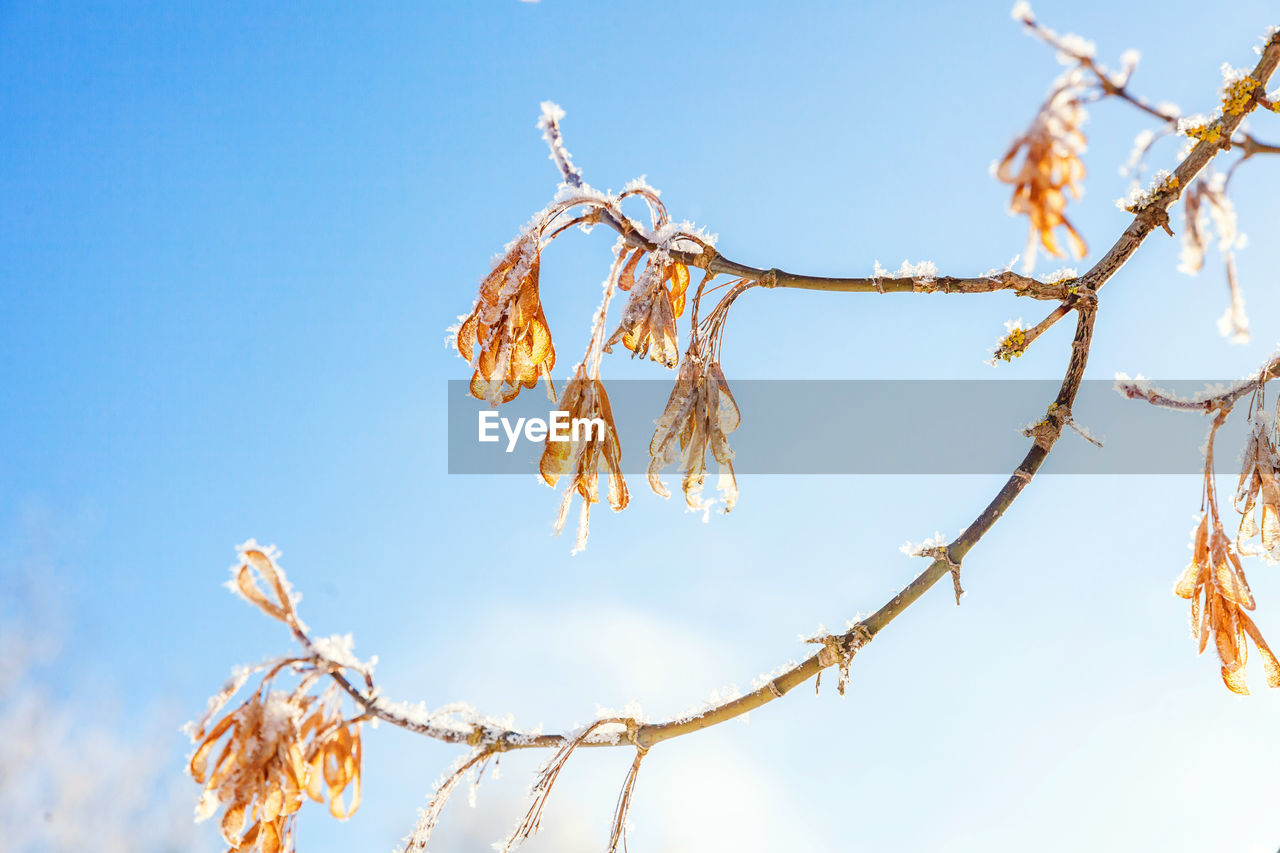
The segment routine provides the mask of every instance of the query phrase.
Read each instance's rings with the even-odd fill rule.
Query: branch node
[[[864,623],[860,622],[841,635],[826,634],[808,639],[806,642],[823,645],[817,656],[820,667],[825,668],[834,665],[838,665],[839,675],[837,687],[838,693],[843,696],[848,682],[850,665],[855,654],[872,639],[873,635]]]
[[[1098,303],[1098,297],[1097,290],[1090,285],[1078,285],[1071,295],[1075,297],[1074,306],[1077,310],[1095,310]]]
[[[1035,445],[1047,451],[1051,449],[1059,436],[1064,424],[1071,420],[1071,409],[1055,402],[1050,404],[1045,416],[1039,421],[1023,431],[1024,436],[1034,439]]]
[[[820,638],[815,638],[808,640],[808,642],[821,643],[823,647],[818,654],[818,661],[820,666],[824,669],[833,665],[840,660],[841,650],[837,636],[827,635]]]
[[[943,562],[947,565],[952,578],[956,603],[958,607],[964,592],[960,582],[961,564],[950,555],[949,547],[944,545],[925,549],[919,553],[923,556],[932,556],[936,560]]]

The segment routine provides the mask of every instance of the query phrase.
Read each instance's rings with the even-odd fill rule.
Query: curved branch
[[[1270,36],[1248,81],[1254,88],[1225,107],[1220,136],[1201,138],[1170,176],[1131,208],[1134,217],[1110,249],[1084,275],[1049,283],[1004,270],[973,278],[938,276],[930,264],[894,274],[852,278],[810,276],[748,266],[724,257],[696,235],[673,228],[655,191],[642,187],[607,196],[588,188],[565,147],[559,128],[560,108],[545,102],[540,126],[566,186],[579,194],[557,196],[540,225],[545,228],[568,218],[549,238],[576,224],[605,222],[631,244],[707,270],[707,279],[724,272],[739,279],[708,320],[713,338],[734,295],[754,285],[848,292],[914,292],[979,293],[1002,291],[1060,302],[1051,315],[1021,336],[1021,350],[1072,310],[1078,319],[1061,386],[1043,418],[1026,432],[1033,444],[982,512],[953,541],[918,552],[931,559],[926,569],[876,611],[841,634],[812,638],[821,649],[747,694],[692,715],[650,724],[628,717],[601,717],[573,732],[529,734],[469,712],[461,719],[446,713],[432,714],[385,700],[374,683],[371,666],[355,659],[346,644],[313,639],[295,611],[297,600],[270,550],[259,550],[252,541],[240,548],[245,561],[233,571],[232,590],[288,626],[304,655],[275,660],[254,697],[287,665],[303,675],[292,707],[306,707],[298,697],[326,675],[357,705],[357,714],[348,720],[339,714],[316,737],[327,737],[337,730],[355,740],[354,775],[358,789],[359,741],[346,728],[374,718],[444,742],[469,745],[472,749],[439,784],[406,849],[421,851],[446,799],[463,777],[508,750],[547,748],[556,750],[535,784],[533,804],[503,849],[509,849],[534,833],[557,776],[577,748],[630,745],[637,751],[616,806],[608,850],[625,843],[625,820],[640,763],[653,745],[721,724],[775,701],[832,665],[840,670],[839,693],[844,694],[852,657],[945,576],[951,575],[959,605],[961,562],[1028,487],[1071,421],[1088,362],[1098,304],[1097,294],[1159,226],[1170,232],[1168,209],[1218,152],[1229,149],[1243,119],[1259,105],[1273,109],[1263,87],[1280,64],[1280,31]],[[1280,352],[1245,381],[1195,400],[1182,400],[1138,382],[1117,385],[1123,392],[1160,406],[1217,413],[1215,431],[1234,402],[1280,374]],[[1071,54],[1097,76],[1102,93],[1114,95],[1169,123],[1177,118],[1127,93],[1127,75],[1112,79],[1088,57]],[[622,212],[620,201],[639,194],[648,204],[654,227],[648,231]],[[1241,134],[1242,161],[1258,153],[1280,153],[1280,148]],[[213,698],[206,721],[245,683],[242,672]],[[228,715],[208,737],[198,723],[204,749],[234,718]],[[330,810],[336,815],[344,811],[330,781]],[[1271,654],[1254,629],[1249,629],[1259,648]],[[692,334],[699,333],[695,297]],[[190,773],[204,782],[193,758]],[[674,245],[695,246],[699,251],[677,251]],[[1212,469],[1212,433],[1206,467]],[[235,818],[237,805],[231,804],[225,815]],[[624,255],[618,253],[611,282]],[[331,686],[322,702],[337,694]],[[269,584],[266,593],[254,577]]]
[[[729,259],[705,244],[700,252],[680,251],[667,248],[668,255],[674,260],[712,273],[756,280],[764,286],[838,292],[873,293],[983,293],[1011,291],[1017,295],[1046,300],[1062,300],[1070,295],[1071,280],[1047,282],[1009,270],[995,271],[975,278],[939,275],[875,275],[867,277],[827,277],[792,273],[776,268],[760,268]],[[580,189],[584,186],[582,177],[564,146],[558,120],[564,115],[555,105],[544,104],[542,117],[539,122],[551,151],[550,159],[559,167],[563,182],[571,188]],[[614,209],[601,209],[600,220],[616,231],[632,245],[651,253],[660,247],[639,223]]]
[[[1096,313],[1098,289],[1111,279],[1155,229],[1168,223],[1168,207],[1178,196],[1177,186],[1185,187],[1225,145],[1225,141],[1257,103],[1255,96],[1238,115],[1224,117],[1224,142],[1199,142],[1173,173],[1180,183],[1158,193],[1150,203],[1135,213],[1132,221],[1109,250],[1090,270],[1070,283],[1076,292],[1035,329],[1036,335],[1073,309],[1078,316],[1070,357],[1060,388],[1044,419],[1031,430],[1033,445],[996,495],[964,532],[944,547],[934,549],[935,558],[925,570],[881,608],[837,637],[825,638],[823,649],[750,693],[687,718],[627,727],[626,738],[583,739],[581,747],[629,744],[646,749],[658,743],[719,724],[763,706],[835,664],[847,667],[849,658],[947,574],[958,574],[960,562],[1009,508],[1033,478],[1056,443],[1070,416],[1087,364]],[[411,720],[377,696],[376,691],[359,689],[336,670],[332,677],[370,715],[406,729],[449,742],[482,745],[495,752],[513,749],[562,747],[576,737],[562,734],[532,735],[480,723],[464,731]],[[897,280],[817,278],[762,270],[732,262],[708,249],[681,259],[714,272],[729,272],[776,286],[807,286],[833,290],[876,289]],[[1268,41],[1251,76],[1265,85],[1280,63],[1280,36],[1278,32]],[[636,245],[652,245],[639,227],[624,217],[621,223],[606,215],[605,221]],[[554,118],[546,129],[556,141],[563,156],[552,158],[561,163],[568,163]],[[1000,281],[1012,283],[1026,278],[1007,272]],[[997,283],[991,279],[948,279],[953,281]]]
[[[826,644],[822,650],[748,694],[713,707],[692,717],[628,728],[627,737],[582,741],[581,747],[631,745],[645,749],[663,741],[717,725],[765,705],[838,662],[847,667],[847,660],[943,577],[959,570],[959,562],[1001,517],[1034,476],[1060,436],[1083,379],[1094,326],[1096,299],[1084,299],[1077,305],[1078,325],[1068,366],[1058,394],[1045,419],[1033,430],[1034,444],[991,502],[960,536],[940,550],[928,568],[876,612]],[[574,737],[560,734],[534,735],[477,724],[468,731],[433,725],[405,717],[370,691],[360,690],[338,670],[330,675],[369,715],[411,731],[453,743],[466,743],[496,752],[529,748],[560,748]]]

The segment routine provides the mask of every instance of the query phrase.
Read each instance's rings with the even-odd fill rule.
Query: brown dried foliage
[[[1262,657],[1268,686],[1280,688],[1280,663],[1270,649],[1247,611],[1255,610],[1255,603],[1238,556],[1224,530],[1218,514],[1213,473],[1213,440],[1220,425],[1225,421],[1226,411],[1220,411],[1214,421],[1207,450],[1204,480],[1205,498],[1208,508],[1194,534],[1192,561],[1177,582],[1174,593],[1192,601],[1191,615],[1193,635],[1199,642],[1199,651],[1203,654],[1212,635],[1221,663],[1221,676],[1228,689],[1239,694],[1248,694],[1245,670],[1248,640],[1252,640]]]
[[[675,367],[679,360],[678,337],[676,320],[683,314],[690,277],[686,264],[670,260],[666,252],[660,250],[649,255],[642,273],[637,279],[635,271],[643,251],[638,248],[629,258],[619,278],[618,289],[632,292],[618,327],[605,344],[604,350],[609,353],[613,344],[619,341],[635,355],[648,358],[669,368]]]
[[[699,510],[707,506],[700,497],[706,477],[706,455],[709,448],[720,467],[719,487],[724,497],[726,512],[736,504],[737,488],[733,465],[733,454],[726,436],[740,424],[740,413],[718,361],[706,359],[691,347],[681,368],[676,382],[650,443],[649,483],[653,491],[665,498],[671,494],[660,478],[660,471],[666,465],[677,462],[683,475],[682,486],[689,509]]]
[[[1086,243],[1064,215],[1068,194],[1077,201],[1082,193],[1081,183],[1085,176],[1085,168],[1079,156],[1085,150],[1086,138],[1081,129],[1085,114],[1078,85],[1070,75],[1055,88],[1028,130],[1014,141],[997,167],[996,178],[1015,187],[1009,208],[1011,213],[1028,215],[1030,226],[1027,264],[1031,264],[1035,254],[1037,240],[1048,253],[1056,257],[1067,256],[1054,233],[1055,229],[1063,227],[1070,248],[1076,257],[1083,257],[1087,250]]]
[[[456,337],[456,350],[475,367],[470,390],[474,396],[496,405],[514,399],[523,388],[533,388],[541,376],[549,377],[555,362],[555,350],[539,296],[540,238],[536,229],[517,240],[482,282],[475,307],[459,328]]]
[[[1275,420],[1264,417],[1262,396],[1254,402],[1259,408],[1252,432],[1245,449],[1243,465],[1234,502],[1242,517],[1236,540],[1236,548],[1241,554],[1262,556],[1270,562],[1280,562],[1280,456],[1276,452]],[[1258,539],[1258,549],[1249,544],[1252,539]]]
[[[199,814],[205,818],[224,805],[221,834],[232,851],[292,851],[293,823],[305,795],[320,803],[328,796],[330,813],[339,820],[354,814],[360,803],[361,745],[359,723],[342,719],[338,697],[332,690],[323,698],[307,695],[303,686],[291,693],[264,690],[269,678],[251,697],[207,731],[196,731],[198,746],[189,764],[190,775],[205,788]],[[351,786],[351,804],[344,803],[344,793]]]
[[[688,508],[701,511],[710,505],[701,496],[707,471],[706,456],[709,449],[719,466],[718,486],[727,513],[736,505],[738,491],[728,435],[740,425],[740,412],[720,365],[719,356],[728,310],[739,295],[755,285],[754,281],[737,279],[702,324],[698,322],[697,309],[711,276],[707,275],[696,292],[690,344],[664,411],[658,420],[649,448],[648,480],[652,490],[664,498],[671,495],[659,476],[662,468],[675,462],[682,473],[682,487]]]
[[[287,658],[270,666],[256,690],[237,708],[218,719],[217,715],[244,681],[234,678],[213,700],[209,711],[189,732],[196,746],[188,765],[188,773],[204,789],[197,811],[198,820],[210,817],[222,807],[221,833],[230,850],[282,853],[293,850],[294,823],[305,796],[322,803],[328,797],[330,814],[340,819],[350,816],[359,807],[361,786],[361,717],[346,720],[341,713],[341,699],[334,684],[321,697],[307,693],[317,680],[332,671],[332,665],[314,658]],[[243,562],[234,572],[233,587],[262,610],[302,634],[288,584],[269,553],[253,548],[242,550]],[[299,685],[291,692],[270,689],[275,677],[287,669],[300,674]],[[271,596],[263,592],[259,578],[271,589]],[[343,799],[348,788],[352,789],[350,804]]]
[[[559,199],[535,217],[533,224],[510,246],[481,285],[478,301],[453,334],[457,350],[473,367],[471,394],[496,406],[509,401],[544,377],[555,401],[550,374],[556,355],[539,298],[540,250],[574,225],[589,226],[602,221],[612,222],[621,234],[606,284],[604,300],[595,318],[586,355],[561,395],[556,407],[574,422],[597,419],[598,425],[564,442],[552,430],[540,461],[540,477],[553,488],[569,477],[554,530],[561,533],[575,492],[583,501],[574,552],[585,548],[591,505],[599,502],[599,472],[607,472],[609,505],[617,512],[626,507],[630,498],[621,470],[621,449],[609,399],[600,378],[600,359],[618,341],[633,353],[673,369],[680,364],[678,321],[687,305],[691,271],[673,247],[695,244],[703,254],[713,249],[696,234],[672,229],[667,211],[654,190],[640,184],[608,200],[586,193]],[[713,343],[704,354],[696,327],[691,334],[691,357],[696,356],[696,370],[680,381],[692,396],[687,407],[673,398],[667,415],[680,417],[671,436],[652,446],[672,462],[677,437],[684,452],[685,491],[690,506],[703,507],[697,495],[705,478],[705,452],[709,448],[722,467],[720,484],[730,508],[736,499],[736,486],[726,434],[737,427],[738,412],[718,362],[718,333],[703,335]],[[619,203],[628,198],[639,199],[648,207],[652,229],[649,234],[620,211]],[[613,335],[607,335],[608,305],[618,290],[630,293]],[[722,325],[729,298],[717,306],[716,328]],[[696,296],[693,326],[697,326]]]
[[[546,484],[555,488],[563,477],[569,477],[569,484],[565,491],[555,528],[558,534],[564,527],[573,495],[577,493],[582,498],[581,515],[575,551],[584,547],[589,528],[590,506],[599,502],[599,472],[603,467],[608,477],[607,499],[613,511],[621,511],[629,503],[629,492],[621,471],[621,449],[607,393],[598,375],[589,375],[587,364],[579,365],[557,405],[560,410],[569,412],[570,419],[594,419],[598,422],[587,426],[569,441],[547,441],[539,465],[540,476]]]
[[[1202,179],[1197,179],[1189,187],[1183,198],[1184,210],[1184,227],[1182,235],[1182,249],[1180,269],[1190,275],[1202,270],[1207,244],[1206,224],[1202,204],[1206,199],[1212,204],[1215,200],[1211,187]]]

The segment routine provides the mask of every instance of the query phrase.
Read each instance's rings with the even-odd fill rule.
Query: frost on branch
[[[929,285],[935,282],[939,274],[939,269],[935,263],[927,260],[914,263],[905,258],[901,265],[893,272],[888,271],[880,264],[878,260],[874,262],[872,278],[876,280],[887,278],[894,279],[911,279],[918,288],[927,291]],[[993,270],[991,274],[1000,272]]]
[[[551,101],[543,101],[540,106],[541,112],[537,127],[543,131],[543,138],[549,149],[549,157],[557,166],[568,185],[579,188],[583,183],[581,172],[573,165],[571,156],[565,147],[559,129],[559,123],[565,116],[564,110],[557,104]]]
[[[948,541],[940,532],[935,532],[934,536],[926,539],[920,543],[907,542],[898,550],[910,557],[922,557],[940,561],[946,564],[951,574],[956,603],[958,606],[964,593],[960,577],[961,567],[959,562],[951,556],[948,547]]]
[[[943,534],[935,531],[934,535],[918,543],[909,541],[900,546],[900,552],[909,557],[919,557],[931,555],[939,546],[947,544],[948,540]]]
[[[1175,194],[1180,185],[1179,179],[1167,170],[1159,170],[1146,188],[1132,186],[1124,198],[1116,201],[1117,207],[1128,212],[1135,213],[1139,212],[1158,200],[1166,194]]]

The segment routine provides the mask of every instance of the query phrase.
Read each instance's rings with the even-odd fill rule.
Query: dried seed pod
[[[1014,141],[997,167],[995,174],[998,180],[1015,186],[1009,211],[1029,216],[1030,230],[1026,253],[1026,264],[1028,271],[1034,263],[1037,241],[1051,255],[1063,258],[1066,254],[1053,233],[1056,228],[1063,227],[1072,252],[1082,258],[1087,250],[1085,242],[1064,215],[1068,194],[1077,199],[1081,196],[1085,168],[1080,158],[1086,147],[1086,138],[1081,129],[1085,116],[1082,98],[1083,72],[1077,68],[1069,72],[1059,81],[1028,130]],[[1016,164],[1019,153],[1024,154],[1020,164]]]
[[[619,341],[634,354],[673,368],[679,361],[677,320],[683,313],[690,272],[685,264],[671,260],[667,252],[660,250],[650,255],[641,276],[634,278],[634,269],[641,251],[637,250],[623,270],[619,280],[619,289],[632,291],[618,328],[605,343],[605,352],[610,351],[613,344]]]
[[[232,851],[292,852],[296,817],[306,795],[321,803],[328,796],[331,815],[342,819],[354,813],[360,802],[361,746],[360,728],[362,717],[343,719],[340,694],[335,683],[320,697],[307,692],[337,664],[322,657],[308,638],[306,656],[286,658],[238,673],[211,700],[207,714],[187,729],[196,747],[188,763],[188,773],[204,788],[197,810],[197,820],[207,819],[223,808],[219,830]],[[295,611],[296,600],[271,548],[261,548],[252,540],[239,547],[241,563],[232,569],[231,588],[270,615],[289,624],[303,638],[305,630]],[[257,688],[240,706],[218,718],[229,699],[242,688],[251,671],[266,670]],[[270,688],[277,677],[288,670],[299,676],[297,686],[291,692]],[[344,792],[352,790],[351,804],[344,803]],[[264,594],[260,581],[273,593]]]
[[[1280,662],[1272,652],[1248,613],[1255,608],[1255,602],[1239,559],[1222,527],[1217,508],[1213,472],[1213,440],[1227,413],[1219,411],[1210,434],[1204,476],[1207,512],[1203,513],[1193,536],[1192,560],[1175,585],[1175,594],[1192,601],[1191,617],[1193,636],[1199,641],[1199,650],[1202,654],[1212,636],[1221,662],[1221,673],[1224,684],[1233,692],[1246,695],[1245,667],[1249,640],[1253,641],[1263,659],[1267,682],[1270,687],[1280,687]]]
[[[1277,455],[1271,420],[1262,409],[1255,413],[1254,427],[1245,449],[1243,466],[1234,502],[1242,516],[1235,547],[1241,554],[1261,556],[1271,563],[1280,562],[1280,456]],[[1256,537],[1259,547],[1251,547],[1248,543]]]
[[[598,472],[604,468],[608,477],[607,499],[613,511],[621,511],[629,503],[629,494],[621,469],[621,450],[609,400],[603,384],[597,376],[588,376],[586,365],[580,365],[563,392],[558,408],[569,413],[570,423],[575,424],[568,441],[553,440],[549,433],[539,465],[540,476],[546,484],[554,488],[564,476],[570,477],[555,526],[558,535],[563,529],[574,492],[582,497],[579,529],[574,548],[575,553],[585,547],[589,526],[590,506],[599,501]]]
[[[471,394],[494,405],[514,399],[523,388],[533,388],[541,376],[549,377],[555,362],[555,351],[539,295],[540,241],[536,228],[514,242],[482,283],[475,307],[457,330],[455,344],[458,351],[474,368],[471,386]]]
[[[660,479],[660,471],[665,466],[677,462],[683,475],[682,486],[688,508],[701,511],[711,505],[700,497],[706,477],[706,456],[709,449],[719,466],[718,486],[727,513],[737,504],[737,486],[733,466],[733,455],[727,436],[740,424],[740,413],[718,362],[705,360],[691,351],[687,355],[665,410],[659,421],[649,448],[651,460],[648,470],[649,485],[660,496],[669,497],[669,492]]]
[[[648,480],[652,491],[667,498],[670,493],[659,477],[663,467],[678,462],[687,506],[694,510],[707,510],[713,501],[704,501],[701,495],[706,475],[706,456],[708,449],[718,464],[719,473],[717,484],[726,513],[736,506],[738,492],[728,435],[740,425],[740,412],[719,363],[719,354],[728,310],[738,296],[758,283],[741,279],[734,282],[702,323],[698,323],[698,306],[706,285],[712,276],[708,274],[695,293],[690,344],[664,411],[658,420],[649,448]]]

